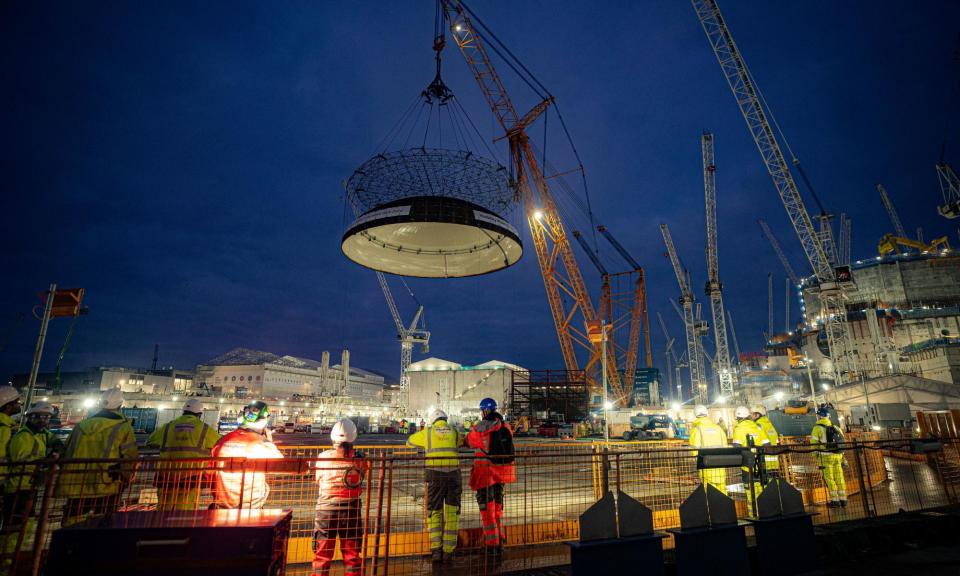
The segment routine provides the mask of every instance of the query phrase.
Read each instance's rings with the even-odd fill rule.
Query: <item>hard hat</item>
[[[751,413],[749,409],[745,406],[740,405],[735,410],[735,418],[740,419],[745,419],[750,417]]]
[[[828,406],[821,406],[816,412],[819,417],[824,418],[828,417],[829,415],[829,411],[827,407]]]
[[[755,405],[750,408],[752,413],[758,413],[762,415],[766,415],[766,410],[764,406],[762,405]]]
[[[122,391],[118,388],[113,388],[103,392],[100,398],[100,404],[101,408],[109,410],[117,410],[123,405],[123,396]]]
[[[351,443],[356,440],[358,433],[356,425],[353,421],[347,418],[343,418],[335,423],[331,431],[331,441],[335,443]]]
[[[204,410],[202,401],[196,398],[191,398],[186,401],[183,407],[183,412],[189,412],[195,414],[202,414],[203,410]]]
[[[262,401],[255,401],[244,408],[241,418],[240,426],[254,424],[260,422],[265,422],[269,417],[268,405]]]
[[[447,420],[448,416],[444,411],[437,409],[431,412],[428,417],[429,422],[432,426],[437,420]]]
[[[708,415],[708,408],[704,405],[696,405],[694,409],[694,413],[696,417],[703,417]]]
[[[0,386],[0,407],[20,399],[20,393],[13,387],[8,385],[6,386]]]
[[[26,415],[37,414],[44,414],[52,416],[54,413],[54,408],[50,403],[42,401],[38,401],[31,406],[25,413]]]
[[[480,401],[479,407],[481,411],[497,411],[497,402],[493,399],[488,397]]]

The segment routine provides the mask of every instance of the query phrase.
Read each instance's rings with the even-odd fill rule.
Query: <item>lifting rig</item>
[[[659,224],[669,258],[677,278],[681,293],[680,300],[686,335],[688,367],[690,375],[691,397],[695,398],[696,403],[704,403],[707,398],[707,386],[705,374],[705,368],[702,361],[700,338],[700,324],[697,320],[694,313],[694,298],[687,272],[682,265],[677,254],[670,231],[666,224]]]
[[[856,362],[852,355],[851,343],[847,333],[844,287],[833,266],[836,258],[828,216],[822,210],[819,233],[815,228],[764,109],[747,66],[728,28],[715,0],[691,0],[698,17],[749,130],[753,138],[819,284],[820,313],[817,319],[822,322],[832,360],[834,380],[839,384],[856,373]]]
[[[726,327],[726,319],[722,297],[722,284],[719,277],[717,238],[716,168],[714,157],[714,142],[712,133],[705,132],[701,137],[706,213],[706,228],[707,234],[706,255],[708,274],[708,281],[704,289],[710,301],[716,350],[714,370],[719,380],[719,394],[727,398],[734,398],[734,389],[738,378],[731,364]]]
[[[555,102],[553,96],[548,95],[523,116],[518,114],[499,74],[494,67],[479,30],[475,27],[476,15],[459,0],[439,0],[451,34],[508,141],[514,177],[530,231],[567,371],[581,370],[577,349],[585,349],[589,355],[583,368],[591,390],[602,389],[602,376],[598,377],[602,355],[601,342],[606,341],[607,354],[613,358],[614,345],[611,338],[601,338],[601,320],[591,300],[551,191],[527,134],[527,128]],[[614,362],[607,362],[607,382],[615,405],[626,405],[630,390],[624,386]]]

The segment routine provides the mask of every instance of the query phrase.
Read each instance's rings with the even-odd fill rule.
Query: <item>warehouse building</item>
[[[426,416],[432,407],[440,408],[452,416],[469,415],[477,415],[480,400],[487,397],[493,398],[502,407],[509,395],[514,372],[527,372],[524,368],[505,362],[493,360],[473,366],[467,366],[454,362],[437,358],[428,358],[411,364],[407,371],[410,381],[409,387],[408,408],[411,412]]]

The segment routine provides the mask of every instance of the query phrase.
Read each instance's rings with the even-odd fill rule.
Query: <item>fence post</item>
[[[382,521],[383,503],[385,484],[385,459],[382,457],[380,461],[380,467],[378,475],[378,491],[377,514],[374,531],[374,550],[371,574],[375,576],[377,572],[380,548],[380,536],[382,529]]]
[[[384,574],[389,574],[390,543],[391,525],[392,496],[393,464],[393,458],[387,461],[388,466],[387,481],[388,485],[387,494],[387,505],[385,527],[385,536]]]
[[[58,466],[57,462],[53,462],[46,477],[44,485],[44,493],[33,545],[31,576],[38,576],[40,569],[43,547],[48,520],[50,504],[52,497],[53,488],[55,484],[55,477],[58,472]]]
[[[856,467],[859,486],[861,497],[863,504],[864,512],[868,518],[874,515],[869,506],[869,501],[866,490],[867,490],[867,483],[864,478],[864,470],[863,465],[861,462],[861,452],[863,451],[863,447],[858,440],[855,439],[853,443],[854,445],[854,452],[856,463]]]

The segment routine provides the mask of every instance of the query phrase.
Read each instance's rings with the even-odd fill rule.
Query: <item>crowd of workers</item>
[[[0,387],[0,454],[6,464],[0,479],[3,483],[2,526],[3,556],[8,562],[24,523],[33,521],[35,495],[43,483],[45,463],[58,458],[65,459],[54,495],[65,499],[63,526],[117,510],[124,486],[130,482],[135,469],[123,465],[139,456],[131,422],[120,413],[124,395],[117,388],[103,392],[98,410],[76,425],[64,446],[47,428],[55,409],[47,402],[36,402],[25,411],[22,427],[12,418],[22,410],[20,394],[10,386]],[[214,497],[210,509],[262,508],[270,492],[267,475],[271,470],[270,461],[284,458],[271,439],[268,405],[258,400],[242,410],[237,429],[223,436],[202,420],[203,404],[199,399],[188,399],[181,416],[152,432],[145,445],[161,451],[154,477],[158,510],[197,510],[203,490],[209,489]],[[499,557],[507,540],[503,517],[505,484],[515,482],[513,432],[490,397],[479,403],[481,417],[459,430],[442,410],[433,410],[406,442],[424,452],[427,530],[433,562],[447,562],[456,554],[462,495],[460,456],[465,445],[475,451],[468,483],[480,510],[484,548]],[[332,447],[319,455],[313,471],[318,490],[314,532],[314,575],[328,575],[338,538],[346,576],[360,575],[362,526],[361,497],[369,463],[353,446],[359,432],[353,420],[341,419],[331,429]],[[710,419],[707,407],[698,405],[688,440],[693,449],[737,446],[765,452],[762,469],[743,467],[743,486],[753,483],[754,498],[766,480],[779,476],[779,459],[771,448],[780,444],[780,437],[762,406],[738,406],[735,411],[736,422],[730,440],[722,426]],[[841,507],[847,504],[843,468],[846,464],[840,448],[844,436],[826,407],[821,407],[809,438],[829,493],[828,507]],[[701,482],[727,493],[726,469],[701,469]],[[255,469],[234,469],[215,459],[243,458],[255,464]],[[753,498],[748,498],[749,515],[755,515]]]
[[[780,436],[761,404],[751,407],[741,405],[736,408],[734,414],[736,421],[729,444],[757,452],[756,448],[763,448],[763,467],[742,466],[742,482],[746,490],[752,486],[753,497],[747,497],[748,515],[755,516],[755,499],[761,492],[767,480],[780,477],[780,463],[775,448],[781,444]],[[846,486],[843,471],[847,463],[839,447],[844,442],[842,430],[831,421],[829,408],[824,405],[817,409],[818,419],[812,428],[809,438],[814,450],[817,463],[828,491],[827,507],[845,507],[847,503]],[[695,448],[720,448],[728,446],[727,434],[723,427],[709,418],[707,406],[697,405],[694,410],[696,419],[690,426],[689,444]],[[699,473],[703,485],[712,485],[723,493],[727,494],[726,469],[703,469]]]

